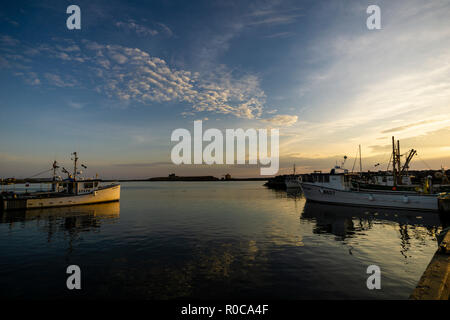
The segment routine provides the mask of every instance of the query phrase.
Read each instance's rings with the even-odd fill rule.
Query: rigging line
[[[429,170],[433,170],[432,169],[428,164],[428,163],[423,160],[418,154],[416,154],[421,161],[427,166]]]
[[[389,169],[390,164],[392,159],[393,154],[391,153],[387,168],[386,169],[387,172]]]
[[[42,174],[53,170],[54,169],[49,169],[44,171],[43,171],[33,175],[29,177],[27,177],[27,179],[30,178],[32,178]]]
[[[384,161],[380,161],[378,165],[380,166],[385,164],[385,162]],[[385,159],[386,156],[388,152],[384,153],[382,157],[381,158],[381,159]]]
[[[358,150],[357,153],[355,157],[354,164],[353,165],[351,173],[352,172],[353,173],[354,172],[354,168],[356,163],[356,161],[358,154]]]

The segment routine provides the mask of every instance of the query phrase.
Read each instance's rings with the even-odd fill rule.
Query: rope
[[[387,168],[386,167],[386,171],[388,171],[390,166],[391,161],[393,156],[393,154],[391,153]]]
[[[54,169],[49,169],[44,171],[43,171],[31,176],[27,178],[24,179],[29,179],[37,176],[42,174],[53,170]]]
[[[417,157],[419,157],[420,160],[427,166],[429,170],[433,170],[432,169],[420,156],[416,153]]]
[[[357,153],[355,157],[354,163],[352,169],[351,173],[352,172],[353,174],[354,170],[354,169],[356,162],[358,154],[358,150]]]

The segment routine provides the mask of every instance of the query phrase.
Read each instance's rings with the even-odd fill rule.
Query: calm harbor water
[[[230,298],[303,299],[407,299],[437,248],[436,235],[441,229],[438,214],[325,205],[306,202],[301,194],[266,189],[261,182],[137,182],[122,184],[121,202],[88,206],[12,213],[6,212],[0,216],[0,298],[70,298],[179,299],[192,298],[207,299]],[[70,291],[66,289],[66,267],[73,264],[80,266],[82,274],[82,289]],[[366,286],[366,268],[373,263],[381,268],[381,290],[368,290]]]

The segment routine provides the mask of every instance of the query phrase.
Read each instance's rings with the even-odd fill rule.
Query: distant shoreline
[[[176,176],[175,174],[171,174],[165,177],[157,177],[142,179],[90,179],[102,182],[162,182],[166,181],[173,182],[181,181],[190,182],[200,182],[223,181],[268,181],[272,183],[284,183],[284,179],[288,176],[293,176],[287,174],[283,175],[262,177],[246,178],[233,178],[228,174],[221,178],[218,178],[214,176]],[[52,178],[22,178],[18,179],[12,178],[0,179],[0,185],[31,183],[52,183]],[[437,172],[442,173],[442,170],[435,170],[432,169],[428,170],[409,170],[408,173],[420,179],[425,177],[430,176],[436,179],[435,175]],[[385,171],[366,171],[361,174],[367,176],[379,174],[393,174]],[[450,176],[450,170],[444,170],[445,175]],[[300,176],[305,174],[298,174],[295,176]]]
[[[234,181],[267,181],[272,178],[271,177],[265,178],[242,178],[220,179],[205,179],[199,178],[197,179],[189,177],[183,178],[185,177],[180,177],[176,179],[161,178],[139,179],[128,179],[106,180],[100,180],[103,182],[111,182],[115,181],[120,182],[180,182],[178,181],[185,182],[216,182],[221,181],[219,182]]]
[[[95,179],[96,181],[105,182],[181,182],[198,182],[237,181],[267,181],[273,177],[261,178],[239,178],[221,179],[214,177],[178,177],[174,178],[162,177],[154,177],[156,178],[138,179]],[[0,185],[20,184],[29,183],[35,184],[38,183],[50,183],[53,181],[50,179],[22,179],[8,180],[4,179],[4,181],[0,181]],[[62,182],[61,180],[57,182]]]

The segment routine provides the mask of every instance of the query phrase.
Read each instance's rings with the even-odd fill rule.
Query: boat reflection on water
[[[344,230],[343,226],[347,225],[355,227],[353,221],[358,221],[369,228],[375,221],[392,222],[402,225],[421,226],[428,228],[439,228],[441,224],[439,215],[436,213],[389,209],[381,208],[373,208],[350,206],[328,204],[324,204],[316,202],[306,201],[301,219],[314,219],[322,225],[336,225],[337,235],[342,235],[338,230]]]
[[[441,229],[441,221],[439,215],[436,213],[401,210],[378,208],[369,208],[337,205],[325,204],[310,201],[306,201],[301,218],[307,220],[316,222],[313,232],[318,234],[325,233],[336,235],[336,241],[343,241],[350,238],[354,238],[363,234],[378,225],[398,229],[400,240],[401,252],[406,258],[406,253],[410,248],[410,240],[413,239],[425,241],[425,238],[435,238]]]
[[[301,198],[304,198],[302,191],[300,188],[290,188],[286,191],[288,198],[298,199]]]
[[[50,238],[55,232],[66,231],[73,233],[96,230],[100,228],[101,224],[109,223],[113,223],[118,220],[120,213],[120,202],[105,203],[67,207],[61,207],[37,209],[14,211],[5,211],[0,216],[0,223],[9,224],[9,228],[22,227],[31,222],[37,222],[38,226],[45,229],[48,233]]]

